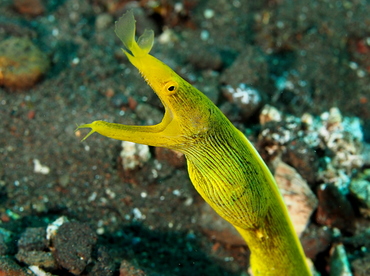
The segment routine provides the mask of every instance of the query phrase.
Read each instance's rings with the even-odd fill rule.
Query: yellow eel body
[[[253,146],[240,131],[236,129],[220,110],[202,93],[187,82],[166,65],[149,54],[155,37],[153,31],[146,30],[136,43],[135,38],[135,21],[133,13],[129,11],[116,22],[115,32],[125,46],[123,50],[129,60],[138,70],[159,97],[165,108],[165,115],[159,124],[150,126],[137,126],[116,124],[100,121],[82,125],[77,128],[92,128],[90,132],[84,139],[95,132],[114,139],[173,149],[185,153],[190,178],[196,189],[204,199],[222,217],[233,225],[245,240],[251,251],[250,263],[254,275],[302,276],[311,275],[300,243],[295,233],[286,208],[275,181],[267,166]]]

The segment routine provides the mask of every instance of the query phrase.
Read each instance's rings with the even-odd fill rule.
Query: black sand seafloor
[[[367,0],[334,1],[244,0],[157,0],[150,1],[96,0],[0,0],[0,276],[29,275],[50,275],[119,276],[137,275],[248,276],[249,250],[233,228],[216,215],[196,192],[189,180],[184,156],[170,150],[148,147],[109,139],[96,134],[81,142],[87,130],[75,131],[76,125],[101,120],[125,124],[149,125],[160,122],[163,112],[161,103],[120,50],[121,43],[114,33],[114,22],[127,10],[134,10],[139,35],[147,28],[155,30],[156,38],[151,53],[167,64],[193,85],[205,93],[253,143],[274,173],[315,273],[326,276],[370,275],[370,4]]]

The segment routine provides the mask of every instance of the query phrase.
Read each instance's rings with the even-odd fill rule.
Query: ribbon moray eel
[[[165,115],[159,124],[147,126],[124,125],[99,121],[81,125],[77,128],[91,128],[90,132],[83,140],[95,132],[110,138],[176,150],[185,154],[190,178],[197,191],[212,208],[222,217],[233,225],[245,240],[251,251],[250,263],[254,275],[302,276],[311,275],[305,257],[303,250],[294,230],[285,205],[276,183],[268,168],[254,147],[247,139],[205,95],[187,82],[162,62],[149,54],[154,42],[154,31],[146,30],[135,42],[135,20],[133,14],[130,10],[116,22],[115,32],[124,44],[123,51],[131,63],[138,69],[145,80],[158,96],[165,107]]]

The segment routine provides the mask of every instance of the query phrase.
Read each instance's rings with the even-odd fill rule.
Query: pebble
[[[181,168],[185,166],[186,164],[186,160],[184,154],[181,153],[173,150],[164,148],[156,147],[155,149],[155,153],[156,159],[160,161],[164,160],[176,168]]]
[[[333,234],[331,228],[324,226],[319,226],[311,223],[302,234],[300,239],[306,255],[306,257],[315,260],[317,254],[323,252],[328,249],[331,245],[333,238]]]
[[[0,256],[3,255],[5,255],[7,252],[8,251],[7,240],[9,240],[10,232],[8,230],[1,228],[0,229]]]
[[[115,269],[115,265],[113,260],[110,256],[109,253],[105,247],[101,246],[97,249],[96,254],[96,260],[93,265],[91,271],[86,275],[89,276],[97,276],[101,275],[108,276],[112,276]]]
[[[76,275],[80,275],[85,269],[88,264],[92,258],[92,250],[96,243],[97,239],[96,233],[87,225],[79,222],[66,222],[60,226],[55,236],[52,237],[54,248],[53,254],[55,259],[62,267],[66,269],[70,272]]]
[[[20,13],[23,14],[31,16],[37,16],[43,14],[45,10],[45,8],[41,0],[13,0],[15,9]]]
[[[44,227],[28,227],[21,235],[18,241],[18,249],[28,251],[41,251],[47,248],[47,244],[46,233]]]
[[[351,181],[349,188],[350,193],[361,203],[364,208],[370,209],[370,183],[368,180],[370,176],[370,169],[367,169],[361,174],[357,177]]]
[[[20,250],[15,256],[18,261],[29,265],[40,266],[47,269],[56,269],[57,265],[51,252],[35,251],[30,251]]]
[[[355,276],[366,275],[370,272],[370,254],[368,254],[363,257],[357,259],[351,262],[351,263],[354,273]]]
[[[133,265],[127,261],[125,260],[121,262],[120,269],[120,276],[146,276],[147,274],[143,271],[141,269],[137,268]]]
[[[341,244],[339,244],[334,246],[331,250],[330,255],[331,253],[330,266],[330,276],[352,276],[351,270],[349,264],[346,252],[344,246]]]
[[[311,147],[301,139],[298,139],[293,142],[286,145],[286,149],[283,153],[282,160],[296,169],[301,176],[307,181],[310,186],[316,186],[317,173],[319,170],[319,157],[318,157],[315,149]]]
[[[244,119],[247,119],[253,115],[258,109],[261,105],[262,99],[259,91],[256,89],[241,82],[237,87],[231,85],[227,85],[223,86],[222,90],[223,94],[230,102],[234,104],[239,108],[242,115]]]
[[[33,87],[45,73],[49,66],[49,60],[47,57],[30,39],[26,38],[12,37],[0,42],[0,86],[4,86],[11,90],[24,90]]]
[[[207,203],[203,203],[199,210],[201,214],[199,221],[199,225],[201,229],[211,240],[215,240],[222,243],[232,246],[238,246],[245,245],[245,241],[243,239],[233,226],[228,222],[219,216]]]
[[[31,275],[27,272],[16,263],[15,261],[8,257],[4,256],[0,256],[0,275],[3,276],[29,276]]]
[[[351,232],[354,230],[354,221],[355,217],[353,209],[349,201],[339,190],[334,184],[321,184],[317,190],[317,194],[319,202],[316,214],[316,219],[317,223],[331,227],[335,227],[339,229],[344,231]]]
[[[300,236],[305,229],[308,223],[313,212],[316,208],[318,204],[318,200],[310,188],[305,180],[298,174],[296,170],[283,162],[279,162],[275,170],[275,178],[285,203],[287,206],[293,225],[298,236]]]

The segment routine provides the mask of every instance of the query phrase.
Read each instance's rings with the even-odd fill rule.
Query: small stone
[[[110,26],[113,20],[113,18],[110,14],[104,13],[103,14],[99,14],[96,19],[95,24],[97,30],[104,30],[109,26]]]
[[[354,248],[358,249],[365,248],[370,248],[370,229],[369,225],[362,225],[357,223],[357,225],[361,225],[361,227],[356,229],[356,233],[354,236],[346,237],[342,237],[341,241],[342,241],[345,246],[349,248]]]
[[[261,105],[262,99],[258,90],[254,88],[243,83],[241,83],[236,87],[231,85],[227,85],[223,86],[222,91],[224,96],[232,103],[236,105],[239,109],[244,119],[247,119],[253,115]]]
[[[12,259],[8,257],[4,256],[0,256],[0,276],[30,276],[30,274],[28,273],[22,268]]]
[[[319,204],[317,209],[316,218],[317,223],[331,227],[335,227],[341,230],[353,232],[354,228],[354,221],[355,217],[353,209],[350,203],[347,198],[343,195],[335,185],[331,184],[323,184],[319,186],[317,193]]]
[[[47,248],[47,245],[46,232],[45,228],[41,227],[34,228],[28,227],[21,235],[20,239],[18,241],[18,249],[28,251],[41,251]]]
[[[342,244],[338,244],[331,249],[330,254],[331,255],[330,262],[330,276],[352,276],[346,252],[344,247]]]
[[[359,258],[351,262],[352,267],[354,272],[354,276],[368,276],[370,273],[370,254],[368,254],[361,258]]]
[[[70,179],[69,174],[66,173],[64,174],[63,175],[59,177],[59,184],[64,188],[66,188],[68,185],[70,181]]]
[[[84,270],[92,258],[92,250],[97,241],[97,237],[94,231],[90,227],[85,224],[77,222],[68,222],[61,225],[58,229],[56,234],[53,238],[52,236],[54,248],[54,256],[58,264],[65,268],[70,272],[76,275],[80,275]]]
[[[147,274],[143,271],[141,269],[137,268],[127,261],[125,260],[124,259],[121,263],[120,268],[120,276],[146,276]]]
[[[315,260],[317,254],[322,252],[328,249],[331,245],[333,238],[333,231],[329,227],[323,226],[318,226],[315,224],[310,224],[302,234],[300,239],[306,255],[306,257]]]
[[[370,209],[370,183],[366,178],[370,178],[370,169],[368,173],[361,176],[357,179],[352,179],[352,180],[349,187],[350,193],[355,196],[360,203],[365,207],[369,209]]]
[[[115,268],[114,260],[110,257],[109,253],[105,247],[101,246],[102,247],[99,247],[96,253],[96,259],[93,266],[91,270],[87,275],[88,276],[99,276],[103,275],[105,276],[109,276],[113,275],[113,272]]]
[[[34,86],[36,83],[46,71],[49,66],[49,61],[46,55],[35,45],[27,38],[12,37],[5,40],[0,43],[0,86],[4,86],[12,90],[23,89],[28,89]]]
[[[222,218],[205,202],[201,208],[200,207],[201,216],[199,221],[199,225],[204,233],[212,240],[216,240],[225,244],[232,246],[237,246],[246,245],[245,241],[231,224]]]
[[[319,169],[319,160],[315,149],[314,149],[308,145],[303,141],[298,139],[293,142],[288,144],[285,151],[283,153],[282,160],[287,163],[293,166],[303,178],[303,179],[307,181],[310,186],[316,185],[317,173]]]
[[[305,229],[313,212],[317,208],[318,201],[314,194],[309,187],[306,181],[299,175],[295,169],[289,166],[283,162],[279,162],[276,167],[275,172],[275,178],[286,205],[298,237]]]
[[[4,228],[1,228],[0,226],[0,239],[4,241],[5,243],[9,243],[10,242],[13,240],[12,235],[13,237],[13,233],[10,231]]]
[[[41,1],[39,0],[14,0],[14,6],[15,8],[19,13],[31,16],[37,16],[43,14],[43,13],[45,9]]]
[[[0,256],[4,255],[6,254],[8,249],[7,245],[5,241],[5,239],[1,234],[0,232]]]
[[[164,160],[176,168],[180,168],[185,166],[186,162],[185,156],[182,153],[165,148],[156,147],[155,149],[155,153],[156,159],[160,161]]]
[[[41,267],[49,269],[56,269],[57,267],[55,260],[51,252],[35,251],[30,251],[20,250],[15,256],[17,260],[26,264],[30,266],[32,266],[32,265]]]

